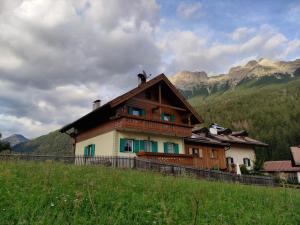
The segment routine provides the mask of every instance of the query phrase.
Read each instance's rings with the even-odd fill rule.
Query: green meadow
[[[6,225],[13,224],[56,224],[60,225],[69,224],[140,224],[218,224],[227,225],[239,224],[243,225],[252,224],[300,224],[300,191],[292,189],[259,187],[199,180],[187,177],[178,177],[166,176],[161,174],[124,169],[115,169],[96,166],[79,166],[48,162],[43,163],[9,162],[1,162],[0,167],[0,224]]]

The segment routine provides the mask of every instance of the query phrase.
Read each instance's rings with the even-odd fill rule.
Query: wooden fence
[[[5,155],[0,155],[0,162],[3,161],[55,161],[65,163],[79,165],[77,166],[86,165],[101,165],[118,168],[128,168],[140,170],[147,170],[178,176],[183,175],[198,178],[210,180],[232,182],[247,184],[267,186],[274,186],[275,184],[273,177],[263,176],[241,175],[235,174],[221,171],[197,168],[189,166],[175,164],[162,162],[150,159],[135,157],[105,156],[86,157],[84,156],[64,156],[42,155],[20,154],[7,154]]]

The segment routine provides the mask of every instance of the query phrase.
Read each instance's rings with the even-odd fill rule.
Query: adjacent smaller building
[[[193,130],[193,133],[197,134],[203,137],[209,138],[220,143],[225,143],[231,146],[225,149],[225,156],[226,160],[227,168],[237,168],[241,165],[245,165],[247,169],[252,170],[256,160],[255,147],[266,147],[269,145],[260,141],[249,137],[248,132],[244,130],[240,131],[233,131],[228,128],[224,128],[216,124],[212,124],[209,128],[204,127],[204,128]],[[237,174],[240,171],[237,169]]]
[[[192,136],[184,139],[185,149],[185,154],[192,155],[196,158],[194,159],[196,166],[200,168],[215,169],[219,169],[224,170],[227,168],[226,164],[225,155],[225,151],[228,150],[230,145],[227,143],[223,143],[221,142],[205,136],[203,135],[196,134],[192,134]]]
[[[263,170],[266,174],[271,175],[278,178],[278,179],[282,179],[287,181],[290,183],[300,183],[300,146],[298,147],[292,147],[290,148],[292,160],[272,161],[265,161]]]

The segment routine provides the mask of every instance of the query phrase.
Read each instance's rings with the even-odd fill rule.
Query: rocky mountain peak
[[[300,59],[295,60],[286,62],[284,61],[276,61],[266,58],[262,58],[257,61],[255,60],[251,60],[244,65],[241,65],[230,68],[228,74],[222,74],[215,76],[208,77],[205,71],[197,72],[183,71],[176,74],[170,78],[171,82],[181,90],[193,90],[194,87],[203,87],[209,90],[215,86],[235,86],[243,80],[247,78],[252,78],[266,76],[271,76],[275,74],[284,74],[292,77],[294,73],[300,66]]]

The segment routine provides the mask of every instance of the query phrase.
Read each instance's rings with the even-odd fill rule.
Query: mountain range
[[[278,79],[276,80],[284,79],[293,78],[297,72],[300,67],[300,58],[293,61],[274,61],[266,58],[262,58],[257,61],[256,60],[252,60],[242,66],[238,66],[230,68],[227,74],[223,74],[208,76],[206,72],[202,71],[200,72],[182,71],[170,77],[171,82],[179,89],[184,93],[187,98],[199,95],[207,96],[214,93],[222,91],[223,92],[240,84],[248,80],[264,78],[265,79]]]

